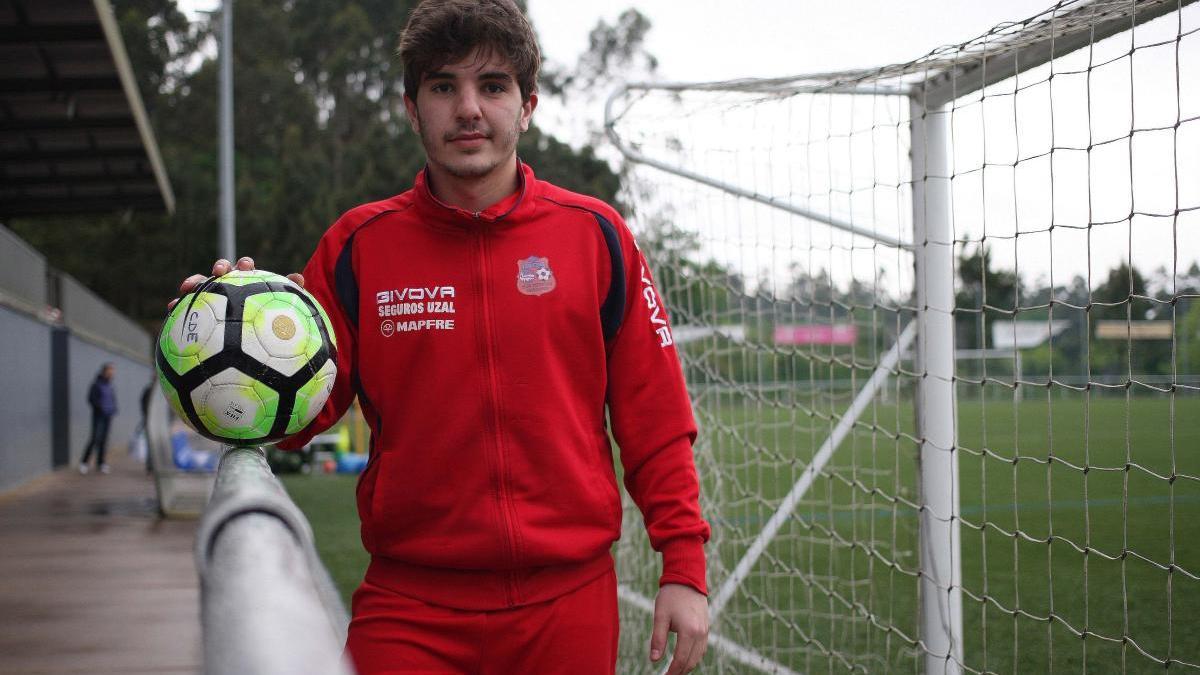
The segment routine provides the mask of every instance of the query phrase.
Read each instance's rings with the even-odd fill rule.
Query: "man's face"
[[[112,366],[105,366],[103,370],[103,376],[105,380],[112,380],[115,374],[115,368]]]
[[[537,102],[536,94],[530,94],[530,101],[523,101],[512,67],[503,57],[476,49],[464,59],[426,74],[421,81],[415,103],[408,95],[404,97],[410,124],[420,136],[430,164],[435,170],[460,179],[477,179],[487,177],[504,164],[513,160],[519,135],[528,129],[531,116]]]

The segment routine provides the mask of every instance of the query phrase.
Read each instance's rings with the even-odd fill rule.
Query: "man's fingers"
[[[670,665],[665,675],[682,675],[690,670],[688,663],[688,657],[690,656],[695,640],[692,636],[681,631],[677,633],[676,647],[672,657]]]
[[[184,295],[192,290],[206,279],[204,275],[194,274],[184,279],[179,288],[180,295]],[[212,276],[219,277],[224,275],[235,269],[228,260],[222,258],[214,262],[212,269]],[[251,271],[255,269],[255,265],[253,259],[247,256],[240,257],[236,264],[236,269],[244,271]],[[176,298],[167,304],[168,311],[173,309],[180,299]],[[297,283],[303,287],[303,277]]]
[[[689,672],[693,669],[698,666],[707,650],[709,629],[710,628],[708,620],[707,611],[698,617],[694,617],[695,621],[689,628],[693,636],[693,648],[689,655],[687,669],[683,672]]]
[[[228,260],[222,258],[217,260],[213,265],[212,272],[212,276],[222,276],[234,270],[247,271],[251,271],[255,269],[255,264],[253,259],[247,256],[243,256],[237,260],[235,264],[231,264]]]
[[[664,675],[681,675],[690,672],[698,666],[707,650],[707,634],[699,631],[690,633],[686,631],[680,631],[678,635],[676,649],[669,668]]]
[[[669,616],[664,612],[656,610],[653,618],[652,633],[650,644],[650,661],[658,661],[663,655],[667,645],[667,638],[670,622]]]
[[[699,665],[707,651],[708,641],[707,633],[702,639],[697,640],[691,658],[691,667],[694,668]]]
[[[206,277],[198,274],[194,274],[186,278],[181,284],[178,291],[182,294],[186,293],[193,289],[196,285],[204,281]]]
[[[287,278],[295,283],[302,288],[306,287],[305,286],[305,281],[304,276],[300,273],[292,273],[287,275]]]
[[[707,635],[700,635],[693,641],[691,650],[687,657],[685,667],[681,672],[685,673],[690,672],[698,666],[702,659],[707,649]]]
[[[179,288],[179,292],[181,296],[189,292],[199,284],[205,280],[204,276],[198,274],[194,274],[186,278],[181,284]],[[175,298],[168,303],[167,307],[168,311],[172,310],[179,300],[179,298]]]

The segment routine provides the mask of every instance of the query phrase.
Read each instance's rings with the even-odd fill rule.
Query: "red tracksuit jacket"
[[[341,418],[356,394],[372,431],[370,459],[356,489],[364,546],[373,555],[369,578],[384,578],[394,590],[428,602],[464,609],[495,609],[548,600],[582,585],[611,568],[610,545],[620,536],[621,510],[604,410],[620,449],[625,485],[643,514],[652,546],[664,556],[661,583],[682,583],[706,593],[703,546],[710,529],[700,515],[692,446],[696,429],[664,309],[643,258],[624,222],[608,204],[539,181],[525,164],[520,164],[520,191],[484,212],[470,213],[442,203],[429,191],[423,171],[407,193],[347,211],[324,235],[304,272],[308,289],[328,311],[338,342],[338,377],[328,402],[309,429],[279,445],[294,449]]]

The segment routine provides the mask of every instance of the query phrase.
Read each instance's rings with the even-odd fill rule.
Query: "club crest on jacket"
[[[556,288],[556,280],[549,264],[548,258],[532,256],[518,261],[517,289],[523,294],[536,296],[548,293]]]

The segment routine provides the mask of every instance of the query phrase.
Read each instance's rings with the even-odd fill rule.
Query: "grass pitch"
[[[965,659],[970,668],[994,673],[1162,671],[1161,659],[1200,665],[1200,535],[1200,483],[1190,477],[1200,476],[1200,398],[1047,397],[1017,401],[972,401],[960,391],[958,416]],[[716,626],[723,636],[799,672],[836,671],[900,672],[921,670],[923,660],[911,641],[918,636],[917,454],[911,406],[878,403],[867,412],[741,586]],[[715,589],[744,552],[823,441],[843,405],[813,399],[784,406],[728,400],[702,401],[697,413],[706,439],[698,459],[714,534],[710,582]],[[288,476],[283,481],[312,524],[320,553],[347,601],[366,567],[354,504],[354,476]],[[709,668],[719,662],[724,673],[747,670],[710,649]],[[639,644],[622,652],[641,654],[641,626],[628,626],[624,638]],[[625,581],[651,596],[656,573]]]
[[[349,610],[351,595],[363,578],[369,559],[361,543],[355,495],[357,476],[341,474],[286,474],[279,477],[292,498],[305,514],[311,524],[318,552]]]

